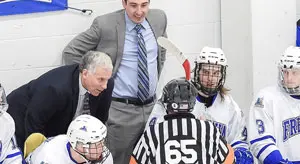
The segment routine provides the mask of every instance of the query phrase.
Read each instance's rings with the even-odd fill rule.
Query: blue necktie
[[[135,26],[135,29],[137,33],[138,49],[138,87],[138,91],[137,95],[139,99],[143,102],[148,99],[149,95],[149,78],[147,62],[147,52],[144,39],[141,31],[142,27],[143,26],[139,24]]]

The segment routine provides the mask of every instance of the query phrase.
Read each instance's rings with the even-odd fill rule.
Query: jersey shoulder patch
[[[254,105],[255,107],[264,108],[264,101],[263,103],[264,99],[263,97],[258,97]]]

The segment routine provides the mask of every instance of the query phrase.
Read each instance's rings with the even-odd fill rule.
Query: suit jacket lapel
[[[154,35],[156,39],[159,35],[158,34],[158,30],[157,32],[158,28],[156,26],[155,22],[154,18],[155,19],[151,14],[151,10],[149,10],[149,12],[146,18],[146,19],[148,22],[154,34]]]
[[[76,111],[78,102],[79,90],[79,68],[77,65],[77,67],[73,74],[73,81],[72,94],[73,92],[72,97],[72,115],[73,113],[72,117],[74,116]]]
[[[116,72],[116,70],[115,69],[118,68],[120,63],[122,59],[124,49],[125,37],[125,27],[126,29],[125,20],[125,10],[123,10],[119,15],[117,19],[117,24],[116,28],[118,39],[118,49],[116,61],[116,65],[114,66],[114,71],[112,72]]]

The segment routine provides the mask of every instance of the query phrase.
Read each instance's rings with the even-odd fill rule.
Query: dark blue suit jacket
[[[16,135],[17,143],[23,151],[23,145],[25,140],[31,133],[38,132],[42,133],[47,137],[55,136],[61,134],[65,134],[69,125],[75,114],[78,102],[79,86],[79,68],[77,64],[64,66],[51,70],[42,75],[38,79],[33,80],[10,93],[7,98],[9,104],[8,113],[14,118],[16,125]],[[107,121],[109,109],[111,102],[111,97],[114,84],[113,79],[109,79],[106,89],[97,97],[90,95],[90,106],[91,114],[99,119],[104,123]]]

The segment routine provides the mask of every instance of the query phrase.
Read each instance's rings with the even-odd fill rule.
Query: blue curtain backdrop
[[[9,15],[19,14],[23,14],[39,12],[55,11],[59,10],[63,10],[67,9],[67,0],[51,0],[50,2],[46,2],[34,0],[0,0],[0,16]]]

